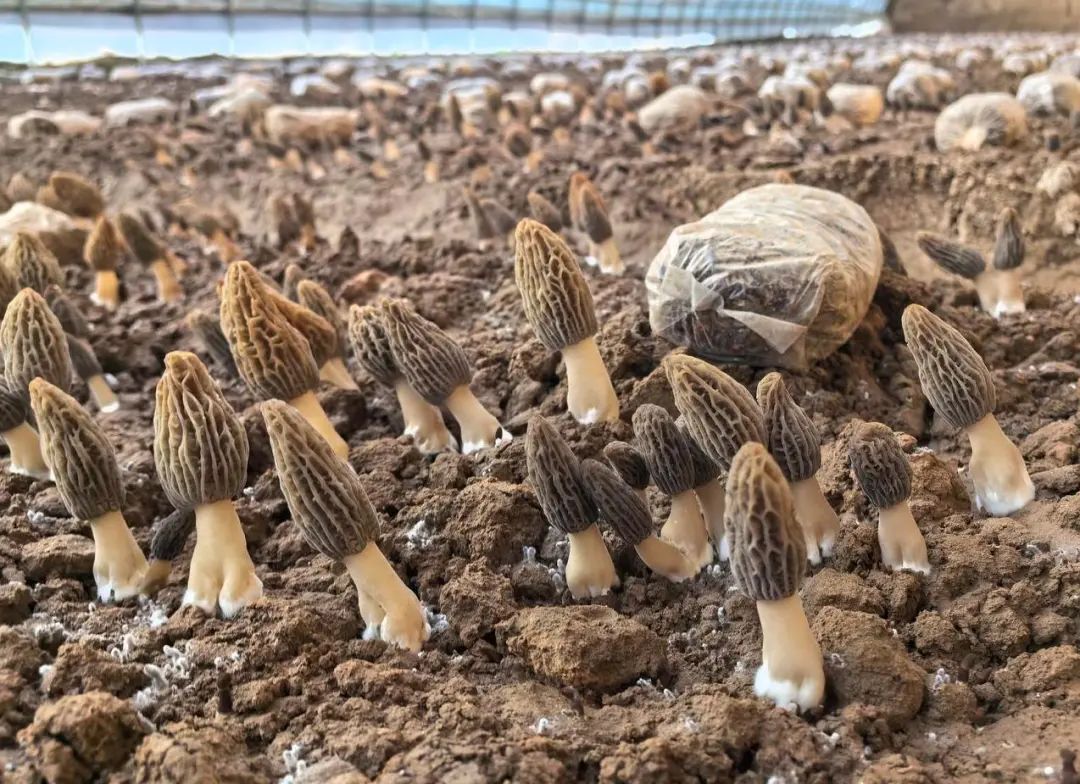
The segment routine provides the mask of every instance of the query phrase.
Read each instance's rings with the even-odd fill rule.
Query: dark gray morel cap
[[[67,347],[74,371],[83,380],[102,375],[103,370],[91,346],[87,342],[67,333]]]
[[[349,311],[349,319],[348,332],[355,359],[366,372],[379,383],[391,387],[402,376],[396,366],[385,327],[383,312],[380,308],[370,305],[352,305]]]
[[[582,475],[592,499],[598,510],[599,517],[608,523],[618,536],[630,546],[636,546],[654,533],[654,524],[647,504],[614,470],[594,460],[587,460],[582,463]]]
[[[873,505],[879,509],[886,509],[907,500],[911,493],[912,469],[893,431],[882,423],[862,423],[856,429],[849,443],[848,450],[849,460],[862,490]]]
[[[635,411],[632,418],[636,445],[646,463],[649,473],[657,487],[665,494],[674,496],[694,488],[697,477],[692,454],[683,432],[678,429],[672,416],[660,406],[645,403]]]
[[[156,261],[163,260],[165,255],[164,249],[139,218],[129,213],[121,213],[116,220],[118,228],[128,246],[139,261],[144,264],[151,264]]]
[[[717,478],[723,472],[720,468],[701,448],[694,439],[687,428],[685,418],[680,415],[675,421],[676,425],[686,440],[694,465],[695,480],[693,487],[697,488]]]
[[[916,362],[920,384],[923,392],[935,410],[948,424],[958,428],[967,428],[992,412],[996,403],[996,392],[990,372],[980,356],[956,329],[920,305],[910,304],[902,315],[902,326],[906,342]]]
[[[14,393],[9,390],[5,383],[0,380],[0,432],[11,430],[27,421],[29,417],[29,409],[26,399],[22,396]]]
[[[644,458],[639,451],[629,444],[621,441],[617,441],[608,443],[604,448],[603,453],[609,464],[630,487],[636,490],[644,490],[650,482],[650,477],[647,465]]]
[[[295,301],[299,301],[297,291],[299,284],[307,279],[306,275],[302,269],[296,264],[288,264],[285,270],[282,281],[282,293],[289,299]]]
[[[91,520],[112,511],[121,510],[124,502],[124,490],[112,445],[90,415],[77,401],[55,386],[42,379],[35,379],[30,385],[31,403],[39,429],[43,456],[52,473],[60,497],[71,514],[80,520]]]
[[[804,538],[795,515],[793,498],[787,481],[780,469],[763,444],[751,442],[742,446],[732,463],[726,485],[725,530],[730,545],[732,572],[741,590],[755,601],[774,601],[790,597],[798,591],[805,573],[807,558]]]
[[[218,318],[205,311],[197,309],[190,312],[185,320],[188,327],[197,339],[205,351],[216,361],[232,373],[236,373],[236,367],[229,344],[221,328]]]
[[[811,419],[802,408],[795,403],[781,375],[773,371],[760,380],[757,390],[757,400],[763,412],[768,448],[789,481],[797,482],[812,478],[821,466],[820,436]]]
[[[190,509],[177,509],[158,522],[154,527],[150,549],[150,559],[161,561],[172,561],[181,554],[195,524],[194,510]]]
[[[82,312],[64,292],[60,287],[51,283],[46,289],[45,296],[47,303],[60,322],[63,329],[67,334],[84,339],[90,334],[89,324]]]
[[[62,285],[63,277],[59,264],[55,256],[36,234],[25,232],[18,232],[7,247],[4,257],[4,263],[13,278],[18,288],[30,288],[39,293],[44,293],[50,284]]]
[[[347,463],[335,454],[325,439],[291,407],[279,401],[268,401],[261,406],[273,454],[278,481],[293,518],[310,545],[324,555],[338,561],[361,551],[378,537],[379,522],[357,475]]]
[[[472,369],[464,352],[455,341],[436,325],[419,315],[407,300],[384,300],[382,307],[386,332],[397,368],[417,393],[434,405],[441,404],[456,388],[469,384],[472,378]]]
[[[1018,268],[1023,262],[1025,254],[1025,243],[1016,210],[1010,207],[1005,207],[998,216],[996,240],[993,258],[993,264],[996,269],[1004,271]]]
[[[541,194],[535,191],[530,191],[527,195],[527,200],[532,217],[537,221],[556,233],[562,230],[563,224],[561,213],[550,201]]]
[[[981,253],[974,249],[948,239],[939,235],[921,231],[917,236],[917,243],[922,251],[939,266],[949,272],[972,280],[982,274],[986,268],[986,263]]]
[[[70,387],[72,371],[66,336],[59,321],[49,308],[43,297],[31,288],[23,288],[10,303],[0,323],[0,350],[3,360],[4,378],[9,389],[27,397],[30,381],[39,376],[64,391]]]
[[[580,532],[596,521],[598,512],[583,480],[579,461],[566,443],[551,424],[541,416],[534,416],[528,423],[526,439],[526,453],[528,476],[542,510],[551,525],[561,532],[566,534]]]

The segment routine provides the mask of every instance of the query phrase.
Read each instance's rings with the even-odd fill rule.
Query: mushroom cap
[[[660,406],[645,403],[634,412],[632,419],[635,436],[636,446],[644,459],[651,477],[658,488],[671,497],[695,488],[696,474],[693,456],[684,433],[678,429],[672,416]]]
[[[150,549],[150,556],[152,560],[165,561],[171,561],[181,554],[195,524],[194,513],[192,509],[177,509],[162,519],[154,526]]]
[[[990,372],[981,358],[959,331],[920,305],[911,303],[902,314],[902,326],[906,341],[916,362],[921,389],[935,410],[948,424],[958,428],[967,428],[992,412],[996,403],[996,392]]]
[[[885,509],[907,500],[911,493],[912,469],[892,429],[880,423],[860,423],[849,442],[848,451],[849,460],[857,480],[865,495],[876,508]]]
[[[121,510],[124,502],[124,492],[113,446],[87,411],[73,398],[60,389],[41,378],[32,380],[29,388],[31,403],[38,426],[43,456],[52,473],[60,497],[71,514],[80,520],[91,520],[111,511]]]
[[[115,271],[122,255],[122,248],[120,236],[114,224],[105,215],[98,217],[91,232],[88,236],[84,248],[84,257],[88,266],[95,271]]]
[[[606,445],[603,450],[604,455],[610,465],[622,479],[632,488],[636,490],[644,490],[650,482],[650,477],[647,465],[644,458],[638,450],[628,443],[620,441],[614,441]]]
[[[526,439],[526,458],[529,481],[533,488],[539,503],[549,523],[559,531],[566,534],[580,532],[596,521],[598,511],[583,480],[580,463],[570,448],[551,424],[543,416],[535,415],[528,423]]]
[[[83,314],[57,284],[51,284],[46,288],[44,296],[50,308],[59,320],[64,331],[70,335],[80,338],[86,338],[90,332],[89,324]]]
[[[385,325],[384,315],[381,309],[371,305],[360,306],[355,304],[350,307],[348,333],[355,359],[368,374],[381,384],[391,386],[399,379],[401,375],[395,363]]]
[[[269,200],[269,204],[272,222],[278,237],[278,241],[282,247],[299,239],[301,232],[301,225],[295,213],[292,201],[289,197],[283,194],[275,194]]]
[[[8,268],[1,258],[0,260],[0,313],[1,315],[7,306],[20,289],[14,275]]]
[[[430,403],[438,406],[455,390],[472,382],[472,369],[464,352],[456,342],[436,325],[419,315],[409,301],[401,299],[387,299],[382,304],[384,325],[396,366],[413,389]]]
[[[302,335],[309,345],[316,365],[321,367],[328,359],[341,356],[341,347],[338,335],[331,323],[306,307],[285,297],[269,285],[264,283],[264,289],[279,311],[292,326]]]
[[[345,333],[345,328],[341,313],[334,299],[324,287],[314,280],[306,279],[298,282],[296,288],[297,301],[303,306],[323,319],[330,324],[337,338],[337,352],[334,356],[342,356],[343,352],[341,344],[342,337]]]
[[[677,427],[683,434],[689,448],[694,465],[694,471],[695,475],[694,486],[696,488],[716,479],[722,472],[721,468],[711,459],[705,453],[697,443],[687,429],[685,418],[680,415],[675,421]]]
[[[281,312],[256,270],[248,262],[238,261],[229,266],[221,294],[220,322],[222,330],[228,341],[237,370],[247,385],[260,397],[291,400],[318,387],[318,368],[309,343]]]
[[[67,333],[67,347],[73,368],[78,377],[85,380],[103,373],[102,368],[90,344],[84,340]]]
[[[998,270],[1010,270],[1018,268],[1023,262],[1025,254],[1025,244],[1022,231],[1016,211],[1011,207],[1006,207],[998,214],[996,240],[993,258],[993,266]]]
[[[812,478],[821,466],[820,436],[811,419],[801,407],[795,403],[781,375],[772,371],[760,380],[757,390],[757,400],[763,413],[768,448],[789,481],[796,482]]]
[[[708,458],[722,469],[727,470],[742,444],[753,441],[764,443],[766,439],[762,412],[752,396],[744,387],[722,371],[705,361],[683,354],[665,356],[663,363],[676,405],[686,424],[686,429]]]
[[[506,128],[503,138],[504,144],[511,154],[519,158],[524,158],[530,154],[532,147],[532,136],[527,127],[521,123],[515,122],[509,124]]]
[[[518,221],[516,217],[505,207],[500,203],[492,199],[482,199],[480,203],[485,213],[490,224],[498,236],[506,236],[515,230]]]
[[[606,208],[602,199],[592,182],[580,173],[575,173],[571,179],[570,196],[570,209],[572,221],[577,228],[586,233],[594,243],[604,242],[612,238],[613,232]],[[576,185],[574,178],[579,178]]]
[[[18,232],[5,251],[4,263],[13,278],[18,289],[29,288],[43,294],[50,284],[63,285],[63,275],[56,257],[36,234],[25,232]]]
[[[588,459],[582,462],[582,476],[589,493],[598,510],[599,517],[607,522],[619,537],[630,546],[636,546],[654,533],[654,525],[651,513],[645,501],[612,469],[595,460]]]
[[[986,263],[981,253],[974,249],[948,239],[939,235],[927,232],[919,232],[917,236],[917,243],[922,251],[939,266],[949,272],[973,280],[986,270]]]
[[[804,537],[796,518],[793,499],[788,483],[776,462],[761,443],[748,442],[741,447],[732,463],[727,482],[724,524],[730,546],[732,572],[741,590],[755,601],[774,601],[790,597],[798,591],[805,573],[807,558]]]
[[[227,340],[216,317],[211,314],[199,309],[195,309],[188,314],[185,320],[188,327],[197,338],[207,352],[215,359],[225,365],[225,367],[235,371],[235,363]]]
[[[72,369],[66,336],[60,323],[40,294],[29,288],[23,288],[11,302],[0,323],[0,353],[2,357],[5,382],[10,390],[27,398],[30,382],[38,376],[64,390],[70,388]]]
[[[527,200],[532,217],[537,221],[556,233],[562,230],[563,224],[561,213],[550,201],[537,191],[530,191],[527,195]]]
[[[560,351],[595,335],[598,328],[592,296],[587,282],[572,251],[560,237],[542,224],[531,219],[522,219],[515,232],[515,280],[521,294],[526,317],[540,341],[551,351]]]
[[[0,379],[0,433],[13,429],[28,420],[30,412],[26,400],[21,396],[10,391]]]
[[[463,189],[463,193],[469,213],[474,225],[478,239],[483,240],[495,238],[499,235],[483,206],[472,190],[467,187]]]
[[[105,201],[99,189],[94,185],[79,175],[69,172],[62,172],[58,171],[51,175],[48,183],[49,187],[58,199],[63,203],[66,212],[80,217],[93,218],[101,214],[105,208]]]
[[[146,265],[163,259],[165,253],[164,249],[143,222],[133,214],[124,212],[120,214],[115,221],[125,241],[138,260]]]
[[[282,293],[289,299],[293,301],[298,301],[297,288],[302,281],[307,280],[306,274],[296,263],[287,265],[283,276],[282,285]]]
[[[359,238],[355,231],[347,225],[341,232],[339,236],[337,254],[349,258],[353,258],[358,256],[360,247]]]
[[[156,388],[156,403],[153,419],[155,435],[154,448],[155,464],[166,495],[175,508],[187,508],[233,498],[244,488],[249,451],[247,435],[243,425],[196,354],[177,351],[165,356],[165,370]]]

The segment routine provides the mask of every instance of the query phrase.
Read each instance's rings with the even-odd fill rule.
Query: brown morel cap
[[[877,226],[878,233],[883,253],[883,263],[885,267],[895,272],[903,274],[904,270],[898,251],[891,237],[879,226]]]
[[[8,431],[27,421],[29,417],[29,410],[26,400],[21,396],[11,391],[6,384],[0,381],[0,432]]]
[[[531,191],[526,195],[531,214],[534,219],[556,233],[562,230],[563,224],[561,213],[550,201],[537,191]]]
[[[97,219],[93,228],[87,238],[84,250],[84,257],[89,267],[96,271],[115,271],[120,260],[122,252],[120,237],[113,223],[106,216],[102,215]]]
[[[5,251],[4,263],[14,279],[18,288],[30,288],[39,293],[43,293],[50,284],[63,285],[63,277],[59,264],[55,256],[45,245],[37,235],[26,232],[18,232]]]
[[[188,352],[172,352],[165,357],[165,371],[156,388],[156,402],[153,420],[155,433],[154,454],[157,471],[166,495],[175,508],[182,509],[233,498],[243,490],[247,467],[249,446],[245,428],[197,356]]]
[[[681,354],[667,356],[663,362],[668,380],[674,394],[675,402],[685,422],[686,429],[710,460],[722,469],[727,470],[741,446],[748,442],[765,443],[765,433],[762,413],[750,393],[740,384],[726,374],[705,361]]]
[[[398,299],[383,301],[384,325],[396,366],[414,390],[432,404],[440,404],[457,388],[470,383],[473,370],[459,345],[436,325],[420,316],[408,301]]]
[[[122,213],[117,218],[117,225],[127,244],[138,260],[144,264],[150,264],[156,261],[163,260],[165,253],[164,249],[143,222],[137,217],[129,213]]]
[[[807,559],[804,537],[795,516],[794,503],[788,483],[776,462],[761,443],[750,442],[743,445],[732,462],[726,486],[725,531],[730,544],[732,572],[741,590],[755,601],[774,601],[790,597],[797,592],[804,576]]]
[[[694,466],[695,477],[694,484],[695,489],[715,479],[722,473],[721,468],[711,459],[704,452],[694,439],[687,428],[685,418],[680,415],[675,421],[676,425],[684,437],[690,451]]]
[[[612,238],[613,232],[606,208],[602,199],[592,182],[579,172],[573,177],[581,177],[576,187],[571,184],[571,212],[575,225],[586,233],[594,243],[601,243]]]
[[[298,301],[298,296],[297,291],[299,284],[307,278],[302,269],[296,264],[288,264],[283,275],[282,286],[282,293],[289,299],[293,301]]]
[[[598,510],[599,517],[607,522],[620,538],[630,546],[636,546],[655,532],[651,512],[644,500],[615,471],[595,460],[590,459],[582,462],[582,475],[589,493]]]
[[[228,369],[235,370],[235,363],[227,340],[220,326],[218,319],[205,311],[196,309],[190,312],[185,320],[188,327],[209,355]]]
[[[980,356],[956,329],[920,305],[910,304],[902,315],[902,326],[906,341],[916,362],[921,388],[935,410],[949,424],[958,428],[968,428],[993,411],[996,403],[996,392],[990,372]]]
[[[917,243],[924,253],[939,266],[949,272],[966,278],[973,279],[983,273],[986,268],[986,263],[981,253],[974,249],[948,239],[939,235],[926,232],[919,232],[917,236]]]
[[[544,418],[538,415],[531,418],[528,424],[526,439],[526,453],[528,476],[542,510],[551,525],[561,532],[566,534],[580,532],[596,521],[598,512],[583,480],[580,463],[569,447],[552,425]]]
[[[52,187],[46,184],[39,187],[36,192],[35,196],[35,200],[39,203],[51,209],[66,213],[67,214],[72,214],[72,210],[65,202],[61,200]]]
[[[504,133],[503,140],[504,144],[511,154],[519,158],[524,158],[530,154],[532,146],[532,140],[531,133],[523,124],[515,122],[508,125]]]
[[[295,213],[291,198],[282,194],[276,194],[270,198],[270,210],[274,227],[277,233],[280,244],[284,246],[299,239],[301,232],[301,225]]]
[[[383,313],[380,308],[369,305],[362,306],[352,305],[349,311],[349,319],[348,332],[355,359],[367,373],[379,383],[389,386],[394,384],[401,375],[397,368],[386,331]]]
[[[1018,268],[1023,262],[1025,254],[1025,243],[1016,210],[1010,207],[1005,207],[998,216],[996,240],[993,258],[993,264],[996,269],[1004,271]]]
[[[50,308],[59,320],[64,331],[70,335],[80,338],[86,338],[90,332],[89,324],[81,311],[75,304],[63,291],[57,284],[50,284],[45,291],[45,298]]]
[[[294,214],[301,225],[313,225],[315,222],[315,214],[313,206],[310,200],[295,192],[292,197],[293,210]]]
[[[561,238],[539,222],[529,219],[522,219],[515,232],[515,278],[521,295],[526,316],[539,340],[551,351],[558,351],[595,335],[598,329],[592,296],[587,282],[573,253]]]
[[[66,211],[79,217],[94,218],[101,214],[105,208],[105,202],[99,188],[77,174],[66,172],[54,172],[49,179],[49,186],[62,203],[66,206]]]
[[[13,202],[26,201],[33,201],[38,187],[22,172],[15,172],[8,182],[6,190],[8,195]]]
[[[83,380],[103,374],[102,368],[90,344],[85,341],[70,334],[66,334],[68,351],[74,371]]]
[[[171,561],[180,555],[195,525],[194,511],[190,509],[176,509],[157,523],[153,531],[150,548],[150,559],[161,561]]]
[[[317,366],[320,366],[329,359],[340,355],[341,351],[339,338],[333,326],[326,320],[307,308],[287,298],[268,286],[264,286],[264,290],[282,315],[303,337],[308,343]]]
[[[483,206],[472,190],[466,187],[463,191],[463,195],[478,238],[482,240],[490,239],[500,236]]]
[[[460,134],[463,129],[464,119],[458,99],[455,95],[451,95],[447,102],[446,111],[447,119],[451,127],[456,133]]]
[[[23,288],[9,305],[0,324],[0,351],[2,355],[5,381],[10,389],[25,396],[31,381],[38,376],[64,390],[70,387],[72,371],[66,336],[59,321],[49,308],[43,297],[32,289]]]
[[[760,380],[757,390],[757,400],[763,413],[768,448],[789,481],[796,482],[812,478],[821,466],[820,436],[811,419],[802,408],[795,403],[781,375],[773,371]]]
[[[648,468],[644,458],[639,451],[629,444],[621,441],[617,441],[608,443],[604,448],[603,453],[609,464],[630,487],[636,490],[643,490],[648,486],[650,479]]]
[[[293,518],[310,545],[321,553],[337,561],[363,550],[369,542],[377,541],[379,527],[378,519],[355,472],[347,463],[336,455],[325,439],[291,407],[279,401],[268,401],[261,406],[273,454],[278,480]]]
[[[492,199],[484,199],[480,202],[483,210],[487,217],[488,221],[498,236],[505,236],[514,230],[517,224],[517,218],[508,209],[498,202]]]
[[[19,285],[16,281],[14,274],[10,271],[5,263],[0,263],[0,314],[5,310],[7,306],[17,293],[19,289]]]
[[[360,244],[358,235],[351,227],[346,226],[339,236],[337,253],[342,256],[350,258],[354,258],[359,255]]]
[[[222,330],[228,340],[237,370],[250,388],[260,397],[281,399],[289,401],[318,387],[318,369],[309,343],[281,312],[254,268],[246,262],[239,261],[229,267],[222,292],[220,319]]]
[[[673,496],[694,489],[696,478],[694,462],[683,432],[678,429],[672,416],[660,406],[645,403],[635,411],[632,418],[636,445],[646,463],[649,473],[657,487],[666,495]]]
[[[904,501],[911,495],[912,469],[893,431],[882,423],[860,423],[849,442],[848,453],[850,462],[860,486],[871,503],[878,509],[885,509]]]
[[[296,288],[297,301],[303,306],[323,319],[330,324],[338,338],[337,357],[343,354],[340,343],[342,337],[345,333],[345,326],[337,304],[327,290],[315,280],[300,280]]]

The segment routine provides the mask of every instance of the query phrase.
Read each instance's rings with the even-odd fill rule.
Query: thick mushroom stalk
[[[4,384],[0,383],[0,434],[8,448],[10,456],[8,469],[10,473],[30,476],[37,479],[50,479],[50,472],[42,454],[38,433],[27,422],[29,411],[25,402],[21,396],[11,393]]]
[[[993,267],[988,267],[983,256],[978,250],[929,232],[919,232],[917,242],[921,250],[940,267],[948,272],[971,280],[977,292],[982,309],[997,319],[1005,314],[1023,312],[1025,308],[1018,270],[1024,255],[1024,244],[1015,212],[1007,207],[999,219]]]
[[[732,463],[728,477],[725,522],[731,546],[732,571],[739,588],[756,602],[763,637],[761,666],[756,673],[754,684],[755,695],[768,698],[781,707],[795,706],[799,709],[810,710],[820,705],[824,695],[825,680],[821,650],[809,627],[798,593],[805,572],[807,559],[803,536],[795,517],[793,501],[787,482],[779,467],[762,444],[750,442],[741,447]]]
[[[123,213],[117,217],[117,224],[126,243],[137,259],[151,270],[156,282],[158,297],[162,302],[172,302],[183,298],[183,290],[178,280],[166,249],[155,238],[140,219],[129,213]]]
[[[113,311],[120,303],[119,282],[116,269],[122,253],[121,239],[114,224],[103,215],[97,219],[85,243],[84,256],[86,263],[95,272],[95,288],[91,295],[91,299],[94,303]]]
[[[542,510],[551,525],[568,537],[570,550],[566,566],[566,584],[574,599],[604,595],[620,583],[615,568],[596,522],[598,511],[583,480],[579,461],[555,429],[543,417],[533,416],[528,425],[526,440],[526,453],[528,476]]]
[[[378,520],[359,479],[349,465],[338,457],[302,417],[280,401],[267,401],[262,408],[281,488],[294,520],[311,546],[333,560],[344,563],[357,588],[361,616],[370,628],[378,628],[382,639],[411,651],[418,651],[431,633],[424,611],[415,594],[405,585],[377,546]]]
[[[908,501],[911,490],[912,472],[909,463],[891,429],[879,423],[863,423],[856,430],[849,444],[849,459],[860,486],[867,497],[879,512],[878,537],[883,563],[888,569],[905,569],[925,574],[931,573],[925,540],[912,515]]]
[[[956,329],[921,306],[913,303],[905,309],[902,320],[905,339],[916,362],[921,388],[934,409],[949,425],[965,430],[973,451],[968,473],[973,481],[977,506],[996,516],[1005,516],[1021,509],[1034,498],[1034,487],[1018,449],[1003,432],[993,415],[996,393],[990,372],[979,355]]]
[[[577,172],[571,176],[569,191],[569,203],[572,222],[576,228],[587,235],[589,243],[589,256],[595,260],[602,272],[610,274],[621,274],[625,268],[620,252],[614,240],[612,228],[605,205],[594,185],[583,173]]]
[[[172,569],[172,561],[179,556],[187,540],[195,526],[195,516],[191,509],[175,510],[164,518],[155,526],[150,549],[150,557],[145,575],[140,590],[143,595],[152,596],[159,592],[167,583]]]
[[[595,339],[598,328],[591,292],[572,252],[559,236],[538,221],[523,218],[515,232],[515,279],[521,295],[526,317],[538,338],[549,350],[561,352],[566,366],[568,410],[582,424],[619,419],[619,404],[607,370],[600,355]]]
[[[244,533],[232,500],[244,487],[249,447],[245,429],[197,357],[189,352],[172,352],[165,357],[165,371],[156,388],[154,457],[162,487],[175,509],[194,509],[196,537],[184,602],[211,614],[219,607],[224,618],[229,618],[262,596],[262,585],[247,550]]]
[[[120,405],[119,399],[104,376],[104,372],[91,347],[87,342],[68,333],[67,338],[68,350],[74,370],[86,384],[94,404],[104,413],[110,413],[119,409]]]
[[[43,379],[37,378],[29,386],[31,404],[40,428],[43,453],[52,472],[58,493],[72,516],[89,523],[95,543],[94,575],[99,601],[119,600],[138,594],[148,565],[122,514],[124,492],[113,448],[104,434],[81,405],[63,391]]]

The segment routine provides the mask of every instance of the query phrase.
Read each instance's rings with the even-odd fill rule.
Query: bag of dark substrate
[[[877,226],[861,206],[834,192],[800,185],[770,184],[743,191],[700,220],[676,228],[649,267],[646,279],[653,332],[699,355],[717,361],[800,368],[831,353],[850,337],[869,307],[881,270],[884,255]]]

